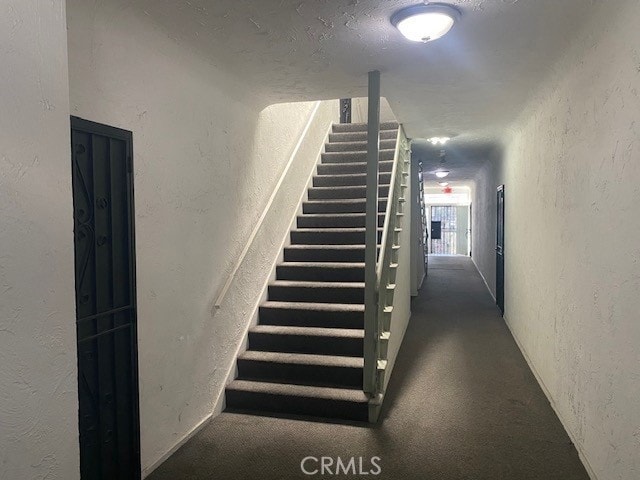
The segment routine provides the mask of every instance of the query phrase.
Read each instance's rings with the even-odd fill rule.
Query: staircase
[[[228,385],[226,391],[227,410],[258,413],[296,415],[362,421],[368,421],[369,400],[363,391],[364,279],[367,124],[335,124],[333,128],[303,208],[303,214],[297,217],[297,227],[291,231],[291,245],[284,249],[284,262],[277,266],[275,281],[268,286],[268,301],[260,306],[258,324],[249,330],[248,349],[237,358],[238,378]],[[398,123],[382,123],[380,127],[379,196],[378,210],[379,242],[381,237],[398,134]]]

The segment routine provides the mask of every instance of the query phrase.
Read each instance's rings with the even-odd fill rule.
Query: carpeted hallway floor
[[[370,468],[369,457],[380,456],[381,474],[361,477],[386,479],[457,480],[589,480],[575,449],[529,369],[470,259],[461,257],[430,257],[429,277],[412,304],[412,318],[389,387],[381,422],[375,427],[324,423],[224,413],[213,420],[150,476],[151,480],[205,479],[210,480],[332,478],[328,475],[307,476],[301,472],[300,463],[304,457],[364,457],[365,471]]]

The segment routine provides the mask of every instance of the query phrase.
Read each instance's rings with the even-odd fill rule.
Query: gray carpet
[[[380,424],[374,427],[343,424],[333,424],[225,413],[217,417],[154,472],[149,478],[153,480],[200,479],[251,479],[356,478],[351,476],[305,476],[300,469],[300,462],[305,456],[363,457],[366,470],[370,456],[380,456],[382,473],[359,478],[446,480],[460,479],[471,480],[589,480],[575,449],[551,408],[503,321],[474,266],[468,258],[431,257],[429,277],[412,306],[413,315],[390,384]]]

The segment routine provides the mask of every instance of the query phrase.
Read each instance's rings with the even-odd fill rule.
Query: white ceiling
[[[376,68],[382,72],[382,91],[410,136],[415,138],[445,135],[456,136],[447,148],[451,150],[450,161],[458,163],[460,178],[472,178],[477,167],[486,157],[486,151],[504,135],[539,82],[544,79],[597,0],[451,0],[464,14],[448,35],[428,44],[408,42],[390,23],[389,18],[398,9],[421,2],[414,0],[137,0],[128,4],[138,9],[175,39],[201,52],[215,64],[247,82],[265,105],[277,102],[366,96],[367,72]],[[417,141],[415,151],[424,153],[425,161],[437,164],[437,151],[431,152]]]

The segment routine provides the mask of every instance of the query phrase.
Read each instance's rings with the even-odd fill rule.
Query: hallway
[[[380,423],[374,427],[344,424],[331,424],[224,413],[214,419],[150,476],[150,480],[203,479],[273,479],[308,478],[300,471],[300,462],[305,457],[363,457],[366,471],[371,456],[379,456],[382,473],[376,478],[397,479],[575,480],[588,478],[576,451],[528,367],[471,260],[465,257],[430,257],[428,278],[412,304],[412,316],[389,387]]]

